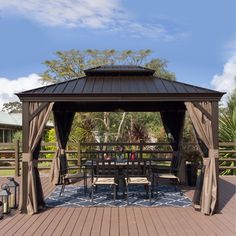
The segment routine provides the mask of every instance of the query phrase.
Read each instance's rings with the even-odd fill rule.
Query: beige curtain
[[[48,119],[53,106],[53,103],[48,103],[44,108],[44,109],[39,112],[31,121],[30,119],[29,132],[29,152],[27,153],[23,153],[23,160],[28,162],[28,183],[27,206],[27,211],[30,215],[31,214],[38,212],[38,199],[42,199],[42,196],[38,196],[38,194],[42,194],[41,191],[36,191],[42,187],[40,186],[36,186],[42,182],[36,180],[39,178],[37,168],[37,157],[35,155],[40,144],[44,128]],[[29,114],[32,115],[42,104],[43,103],[35,102],[31,102],[29,105]]]
[[[212,114],[212,109],[211,102],[204,102],[198,103],[208,115],[208,117],[199,109],[192,103],[186,102],[185,104],[196,131],[199,137],[204,143],[208,149],[208,157],[204,159],[204,165],[205,167],[203,184],[200,203],[201,211],[205,214],[212,214],[215,208],[216,201],[217,197],[217,182],[216,169],[215,158],[218,158],[218,149],[214,149],[213,138],[212,123],[209,118]]]
[[[49,177],[50,184],[51,182],[54,185],[58,184],[60,182],[59,177],[60,179],[60,158],[59,158],[61,154],[61,150],[58,146],[54,156],[51,167]]]

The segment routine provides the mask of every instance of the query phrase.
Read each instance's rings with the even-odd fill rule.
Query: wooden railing
[[[140,157],[144,157],[148,155],[156,156],[165,155],[162,161],[165,161],[170,163],[172,151],[169,143],[68,143],[68,146],[66,152],[69,165],[69,169],[77,169],[83,159],[87,158],[91,158],[100,157],[106,155],[113,157],[119,152],[116,148],[124,145],[124,154],[128,156],[133,151]],[[14,171],[14,176],[19,176],[21,170],[20,166],[22,155],[21,147],[21,143],[17,142],[15,143],[8,143],[0,144],[0,170],[9,170]],[[40,151],[40,155],[38,161],[38,169],[41,171],[45,171],[49,170],[52,162],[55,151],[56,143],[42,143],[42,147]],[[164,150],[155,149],[148,150],[149,146],[164,147]]]
[[[90,157],[101,157],[105,154],[114,157],[120,151],[116,148],[123,146],[125,151],[124,150],[124,155],[129,156],[133,150],[139,157],[143,157],[154,156],[167,163],[171,162],[172,151],[169,143],[145,143],[139,142],[141,143],[68,143],[68,147],[66,151],[68,159],[69,167],[71,169],[77,169],[83,159]],[[0,176],[1,174],[1,170],[7,170],[12,171],[12,175],[19,176],[21,170],[20,166],[22,155],[21,147],[21,143],[18,141],[14,143],[0,143]],[[220,166],[219,168],[222,173],[227,170],[229,174],[235,174],[236,170],[236,142],[229,143],[220,143],[220,147],[219,152],[220,156],[219,161]],[[56,143],[43,143],[38,161],[39,163],[39,171],[49,171],[51,164],[55,151]],[[230,158],[221,157],[226,154],[232,154]]]
[[[236,142],[220,142],[219,145],[219,166],[220,174],[236,175]]]

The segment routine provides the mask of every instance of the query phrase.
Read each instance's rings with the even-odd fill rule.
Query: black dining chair
[[[150,204],[151,204],[151,188],[150,173],[149,168],[150,170],[150,160],[148,160],[148,167],[147,164],[147,160],[143,159],[139,159],[135,160],[129,160],[127,161],[126,178],[125,178],[127,194],[127,203],[129,206],[129,187],[133,185],[143,185],[146,189],[146,195],[148,195]]]
[[[109,186],[113,187],[114,198],[113,196],[114,202],[116,198],[117,176],[116,160],[92,160],[93,171],[92,174],[91,193],[91,199],[93,203],[94,197],[94,193],[95,189],[96,191],[98,190],[98,186]]]
[[[159,183],[161,179],[170,180],[173,185],[174,185],[175,189],[175,191],[180,193],[181,197],[183,194],[180,188],[180,180],[178,176],[179,158],[178,158],[175,156],[173,156],[170,168],[166,171],[162,173],[157,173],[156,178],[157,176],[157,183]],[[165,195],[163,192],[162,195]]]
[[[59,195],[60,197],[65,190],[65,186],[71,184],[73,184],[79,181],[83,180],[84,182],[84,190],[85,196],[87,192],[87,188],[85,186],[85,185],[87,182],[87,177],[85,174],[85,167],[82,165],[78,166],[78,172],[74,174],[69,173],[69,168],[67,163],[67,159],[65,155],[63,155],[59,157],[60,159],[60,179],[61,189]]]

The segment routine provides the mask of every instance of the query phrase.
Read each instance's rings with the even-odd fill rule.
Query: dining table
[[[110,165],[114,164],[115,165],[117,169],[118,176],[117,183],[118,181],[117,190],[117,197],[120,198],[124,197],[125,187],[125,175],[126,177],[125,171],[129,161],[129,164],[136,161],[137,164],[139,159],[135,160],[128,160],[127,158],[116,158],[114,161],[110,160]],[[96,171],[96,165],[97,167],[96,161],[100,159],[96,159],[94,160],[87,160],[84,162],[85,170],[88,171]],[[150,168],[155,168],[157,167],[157,163],[158,162],[147,159],[143,159],[144,161],[146,160],[146,164],[147,168],[152,169]],[[140,162],[140,166],[144,166],[144,162]],[[86,184],[85,188],[87,189],[87,181]],[[118,194],[121,193],[122,193],[122,195]]]

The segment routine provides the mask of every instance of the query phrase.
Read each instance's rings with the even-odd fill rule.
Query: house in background
[[[13,140],[14,135],[17,131],[21,131],[22,129],[22,113],[9,113],[0,111],[0,143],[11,143]],[[46,126],[48,129],[53,128],[53,123],[50,121],[49,121]]]
[[[13,137],[14,133],[21,130],[22,128],[22,114],[20,113],[9,113],[0,111],[0,143],[10,143],[13,141]]]

